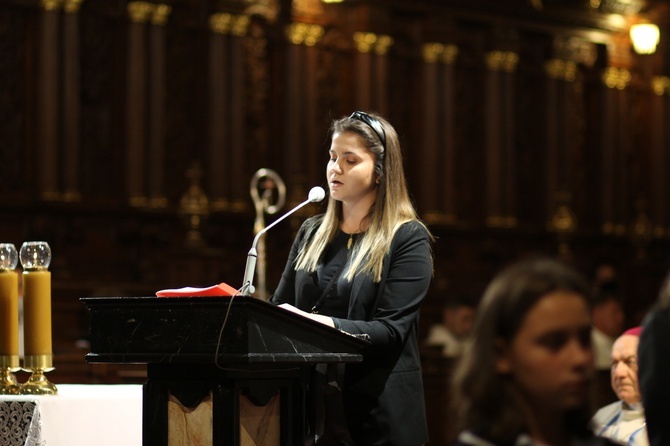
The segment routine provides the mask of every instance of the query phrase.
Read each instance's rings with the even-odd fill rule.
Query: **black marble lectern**
[[[90,363],[147,363],[147,381],[144,385],[143,408],[143,446],[163,446],[199,444],[224,445],[263,445],[293,446],[309,442],[315,421],[309,393],[316,365],[361,361],[366,341],[323,325],[253,297],[238,296],[232,299],[228,297],[132,297],[82,298],[90,313],[91,352],[85,358]]]

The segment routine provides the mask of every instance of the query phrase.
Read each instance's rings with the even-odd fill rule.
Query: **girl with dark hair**
[[[452,400],[459,425],[457,445],[489,446],[494,445],[550,445],[555,446],[612,444],[593,436],[587,425],[591,415],[589,400],[590,381],[594,370],[590,336],[589,287],[579,275],[564,264],[552,259],[533,259],[518,263],[506,269],[491,282],[483,296],[465,353],[455,370],[452,383]]]
[[[418,218],[409,197],[404,174],[399,140],[396,131],[385,119],[374,113],[354,112],[351,116],[336,120],[331,124],[331,141],[326,174],[329,190],[328,206],[325,214],[308,219],[301,228],[292,247],[283,275],[271,301],[325,324],[370,340],[362,363],[346,365],[340,384],[345,423],[337,425],[338,416],[325,416],[323,430],[314,433],[318,444],[355,444],[361,446],[384,445],[413,446],[425,444],[428,440],[419,350],[417,341],[420,306],[428,290],[432,276],[431,234]]]

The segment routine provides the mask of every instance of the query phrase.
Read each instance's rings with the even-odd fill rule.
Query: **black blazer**
[[[418,327],[420,306],[427,293],[432,277],[432,262],[429,233],[419,222],[413,221],[404,224],[397,230],[385,259],[380,283],[376,283],[367,275],[358,275],[353,279],[347,319],[334,318],[335,327],[349,333],[367,335],[370,342],[362,363],[347,365],[344,378],[343,393],[345,411],[350,432],[356,444],[361,446],[382,445],[414,446],[426,443],[428,439],[420,358],[418,344]],[[309,311],[318,296],[312,295],[317,274],[294,270],[294,262],[300,247],[311,228],[320,222],[321,215],[304,222],[292,247],[283,275],[271,301],[278,304],[289,303],[305,311]]]
[[[670,445],[670,413],[667,406],[670,396],[670,308],[652,310],[644,320],[638,351],[639,373],[638,371],[639,381],[645,413],[650,446],[665,446]]]

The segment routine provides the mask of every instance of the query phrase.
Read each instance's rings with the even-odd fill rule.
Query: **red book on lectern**
[[[236,294],[238,290],[223,282],[222,283],[208,287],[202,288],[190,287],[186,287],[175,289],[168,289],[157,291],[155,296],[162,297],[177,297],[200,296],[232,296]]]

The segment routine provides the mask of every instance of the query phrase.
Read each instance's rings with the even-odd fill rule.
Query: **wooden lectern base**
[[[211,394],[194,408],[185,407],[173,394],[168,397],[168,446],[186,446],[199,445],[206,446],[213,445],[213,399]],[[259,407],[252,403],[247,397],[241,396],[239,409],[240,417],[240,446],[280,446],[280,395],[275,395],[267,405]]]
[[[254,446],[259,445],[276,446],[280,446],[280,395],[275,395],[266,406],[260,407],[256,406],[247,397],[241,397],[240,402],[240,428],[241,436],[240,440],[242,446]]]
[[[213,399],[211,394],[194,408],[185,407],[174,395],[168,395],[168,446],[213,445],[212,433],[213,417]]]

